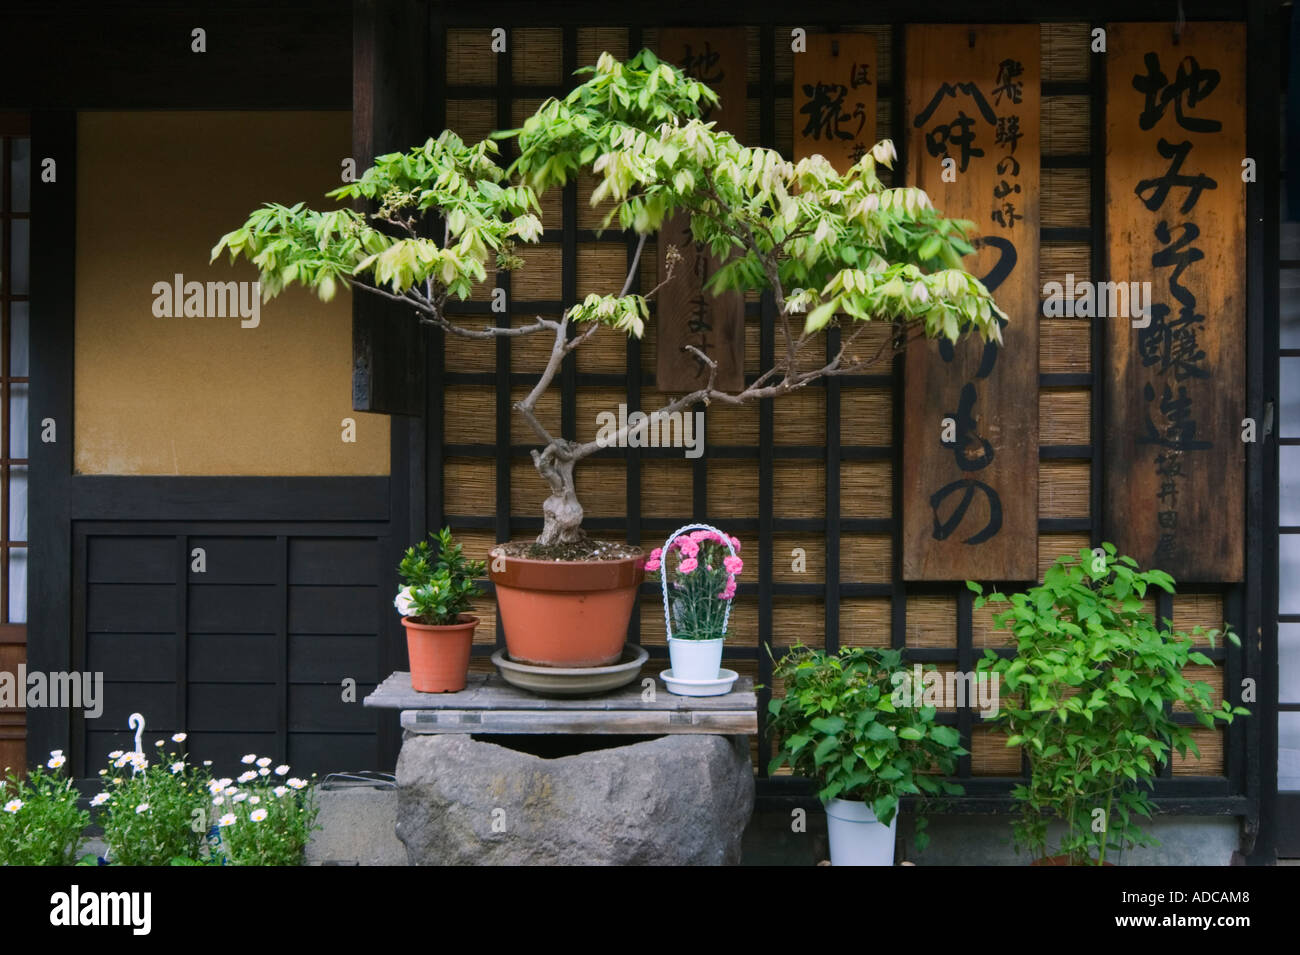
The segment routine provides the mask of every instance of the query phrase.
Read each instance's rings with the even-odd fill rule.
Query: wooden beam
[[[358,175],[373,162],[375,156],[407,149],[431,135],[427,124],[429,77],[427,7],[418,0],[356,0],[354,8],[353,60],[353,157]],[[353,406],[356,411],[419,416],[424,414],[425,341],[413,311],[364,292],[353,292]]]

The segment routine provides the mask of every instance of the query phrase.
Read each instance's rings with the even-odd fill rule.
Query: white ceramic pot
[[[832,866],[892,866],[894,861],[898,814],[896,810],[889,826],[882,825],[876,818],[870,806],[863,801],[831,799],[826,805]]]
[[[719,676],[724,638],[701,640],[681,639],[669,636],[668,640],[671,671],[677,680],[695,681],[716,680]]]

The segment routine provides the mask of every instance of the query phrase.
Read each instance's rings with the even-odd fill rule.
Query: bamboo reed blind
[[[903,584],[898,536],[901,378],[890,366],[749,408],[708,408],[706,454],[692,462],[678,448],[606,452],[579,465],[577,481],[590,533],[656,547],[680,524],[704,518],[739,536],[746,565],[728,637],[725,664],[765,685],[760,707],[783,687],[773,683],[765,643],[776,653],[798,641],[820,647],[894,645],[942,670],[971,669],[984,648],[1010,645],[960,584]],[[508,405],[525,394],[550,353],[547,335],[491,344],[448,337],[442,345],[444,419],[442,516],[475,555],[484,555],[496,540],[536,535],[546,488],[526,455],[533,436]],[[1091,277],[1101,251],[1091,212],[1102,166],[1093,136],[1096,78],[1091,75],[1087,23],[1042,24],[1041,285],[1072,272],[1078,281]],[[1058,556],[1099,541],[1099,431],[1093,403],[1095,330],[1089,318],[1040,319],[1040,496],[1037,547],[1039,574]],[[522,120],[547,97],[567,91],[571,69],[592,64],[603,50],[620,57],[657,43],[656,29],[559,27],[510,30],[508,55],[489,55],[487,29],[446,30],[444,124],[469,141]],[[527,267],[498,281],[509,293],[511,325],[558,313],[577,296],[617,291],[630,261],[631,240],[617,231],[594,234],[604,210],[586,205],[592,183],[586,180],[544,200],[544,243],[523,251]],[[665,400],[654,388],[656,341],[653,321],[639,344],[605,329],[583,348],[537,407],[539,416],[552,432],[589,440],[601,411],[653,409]],[[792,154],[792,54],[789,27],[747,28],[746,141]],[[876,37],[878,136],[899,141],[899,32],[888,26],[840,27]],[[1020,756],[968,709],[949,717],[971,741],[962,775],[1006,777],[1021,773]],[[1150,606],[1181,629],[1223,626],[1226,590],[1183,594]],[[667,666],[659,591],[647,585],[630,636],[652,650],[646,676]],[[770,307],[750,295],[746,315],[745,374],[757,376],[773,343]],[[1174,757],[1173,775],[1220,775],[1226,771],[1223,732],[1196,729],[1201,759]],[[492,669],[487,658],[499,637],[491,598],[480,601],[475,670]],[[469,325],[500,320],[488,310],[490,292],[481,289],[459,318]],[[755,768],[764,777],[773,742],[763,732],[754,741]],[[642,255],[640,288],[656,284],[653,242]],[[1221,695],[1224,671],[1215,668],[1204,676]]]

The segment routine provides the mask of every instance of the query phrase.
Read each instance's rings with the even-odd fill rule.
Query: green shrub
[[[835,653],[798,646],[775,663],[774,676],[785,681],[786,696],[769,701],[769,729],[780,738],[780,750],[769,766],[769,773],[788,763],[797,774],[817,780],[821,801],[837,798],[866,801],[881,824],[889,825],[903,795],[961,794],[963,788],[941,777],[954,773],[958,757],[966,752],[955,728],[937,723],[935,706],[897,705],[897,689],[909,677],[898,650],[846,646]],[[921,850],[928,840],[920,826],[916,841]]]
[[[1109,850],[1160,844],[1135,822],[1152,814],[1147,794],[1171,751],[1199,753],[1188,727],[1176,720],[1171,707],[1180,703],[1206,728],[1250,712],[1225,700],[1218,709],[1211,704],[1209,684],[1189,681],[1182,671],[1189,664],[1212,666],[1214,661],[1194,649],[1194,637],[1203,636],[1213,646],[1219,631],[1195,627],[1190,635],[1173,629],[1168,619],[1161,628],[1143,606],[1143,599],[1154,586],[1172,595],[1175,581],[1161,570],[1139,571],[1137,563],[1108,543],[1095,550],[1081,549],[1077,560],[1062,555],[1045,574],[1043,583],[1023,593],[982,595],[982,588],[970,581],[977,609],[987,602],[1011,604],[994,618],[995,625],[1010,630],[1018,640],[1015,657],[1002,657],[987,649],[978,670],[1002,676],[999,711],[993,719],[1009,732],[1008,746],[1023,746],[1031,768],[1030,782],[1012,790],[1022,812],[1014,828],[1017,849],[1026,848],[1036,857],[1047,856],[1047,822],[1054,817],[1064,821],[1067,832],[1057,851],[1070,857],[1071,864],[1103,863]],[[1227,638],[1239,646],[1238,638],[1228,631]]]
[[[0,784],[0,866],[69,865],[75,863],[90,816],[77,805],[80,794],[70,779],[61,770],[66,760],[61,751],[55,750],[44,767],[36,767],[24,780],[9,770]]]

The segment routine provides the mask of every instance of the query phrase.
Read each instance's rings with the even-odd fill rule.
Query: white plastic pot
[[[724,639],[692,640],[676,638],[669,635],[668,642],[671,669],[675,679],[689,681],[708,681],[715,680],[719,677]]]
[[[832,866],[892,866],[894,861],[898,812],[894,814],[889,826],[882,825],[876,818],[870,806],[863,801],[831,799],[826,805]]]

